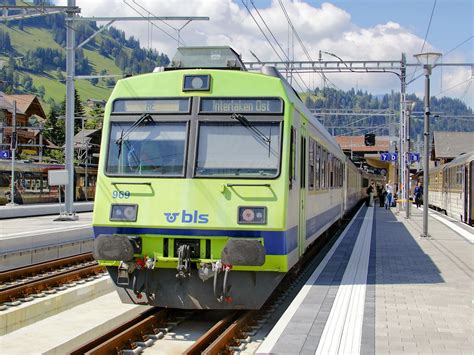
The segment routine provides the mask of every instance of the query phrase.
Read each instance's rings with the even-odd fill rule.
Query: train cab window
[[[200,122],[199,127],[198,149],[195,170],[195,176],[217,177],[226,176],[247,178],[248,177],[274,177],[278,175],[280,163],[280,122],[252,122],[250,127],[238,123],[220,122]]]
[[[184,166],[187,126],[186,122],[170,123],[149,123],[144,126],[139,126],[131,127],[134,122],[112,122],[106,171],[111,174],[141,176],[184,176]]]

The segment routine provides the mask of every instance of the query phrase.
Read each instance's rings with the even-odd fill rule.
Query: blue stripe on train
[[[339,204],[324,212],[316,216],[312,217],[306,221],[306,239],[311,238],[318,231],[328,223],[340,214],[341,210],[341,205]]]
[[[286,231],[260,231],[238,230],[213,230],[191,229],[177,229],[155,228],[125,227],[93,227],[95,237],[101,234],[120,234],[131,235],[152,234],[178,236],[201,236],[205,237],[220,236],[225,236],[237,238],[263,238],[267,255],[285,255],[294,250],[297,246],[298,228],[296,226]]]

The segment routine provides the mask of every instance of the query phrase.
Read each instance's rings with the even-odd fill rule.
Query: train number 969
[[[125,199],[131,198],[130,197],[130,191],[120,191],[114,190],[112,193],[112,198]]]

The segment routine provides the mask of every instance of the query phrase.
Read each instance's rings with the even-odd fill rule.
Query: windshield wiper
[[[268,137],[261,131],[250,122],[246,117],[241,114],[235,113],[231,114],[231,119],[236,119],[243,126],[254,133],[260,140],[267,144],[268,144],[269,157],[270,157],[271,145],[271,135]]]
[[[240,114],[234,113],[231,116],[232,119],[236,119],[237,120],[245,127],[253,132],[264,142],[270,144],[271,142],[271,137],[268,137],[251,123],[252,122],[248,121],[246,117]]]
[[[136,121],[125,131],[122,129],[120,136],[115,142],[116,145],[118,145],[118,157],[120,157],[122,148],[122,145],[124,141],[136,128],[153,123],[154,123],[154,121],[152,117],[149,113],[145,113]]]

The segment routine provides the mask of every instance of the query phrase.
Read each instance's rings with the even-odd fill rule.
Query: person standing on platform
[[[418,182],[416,187],[415,188],[414,192],[415,200],[416,207],[419,208],[422,204],[423,192],[423,188],[421,184],[421,182]]]
[[[385,209],[390,209],[392,203],[393,189],[392,185],[390,180],[386,185],[385,188],[387,195],[386,193],[385,204]]]
[[[379,206],[382,207],[384,207],[385,203],[385,201],[387,193],[384,187],[385,186],[380,186],[379,202]]]
[[[366,206],[370,206],[371,204],[371,199],[373,199],[373,187],[370,183],[366,190],[367,197],[366,198]]]
[[[373,181],[370,184],[369,204],[369,206],[373,207],[374,205],[374,198],[376,189],[375,184]]]

